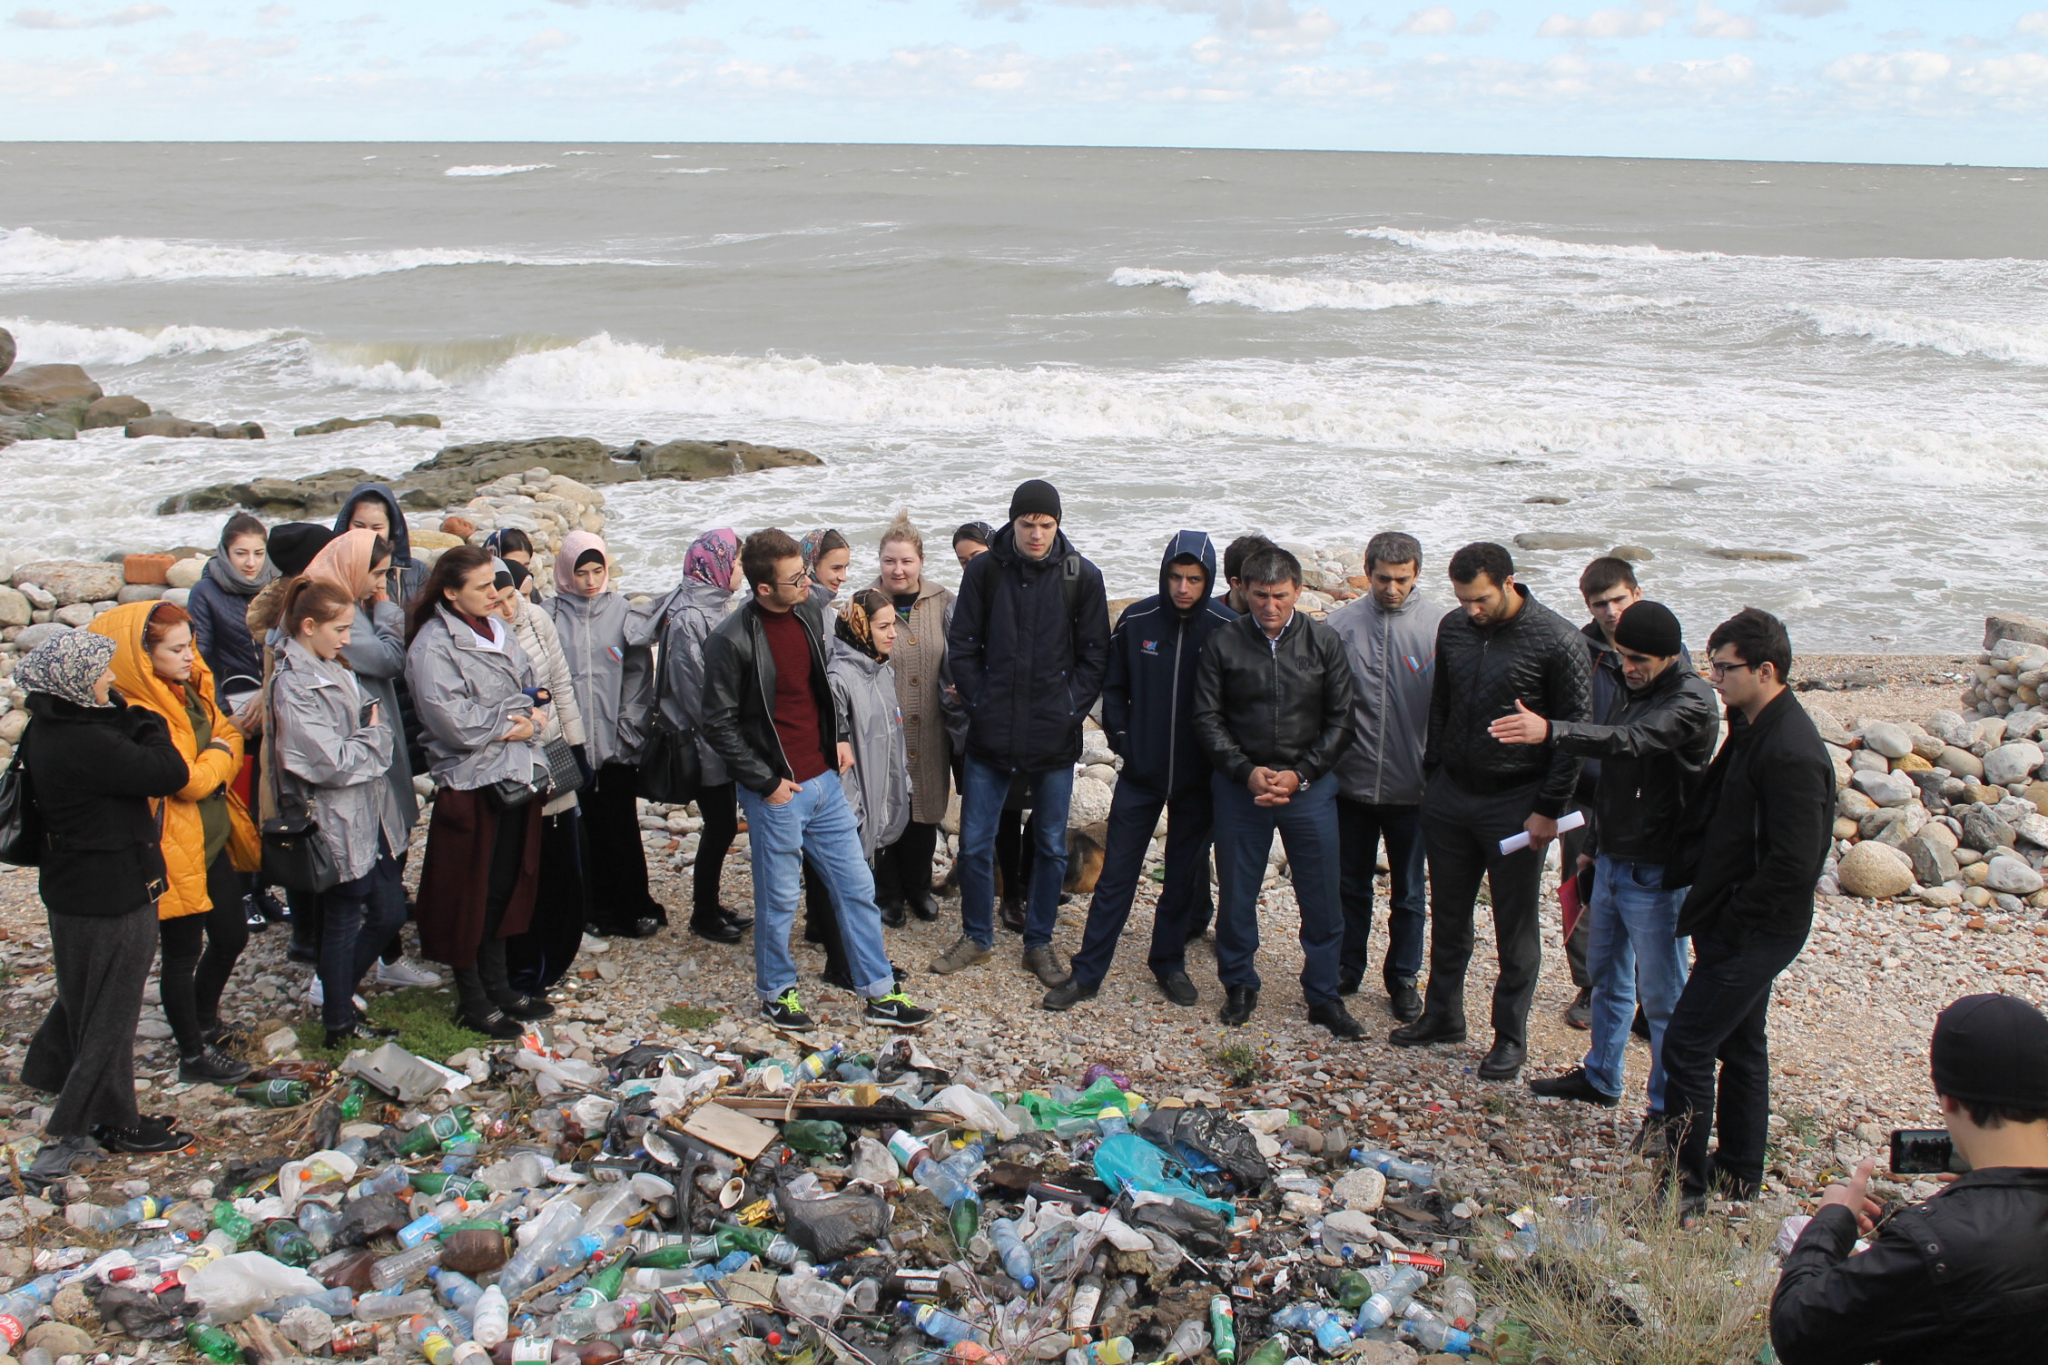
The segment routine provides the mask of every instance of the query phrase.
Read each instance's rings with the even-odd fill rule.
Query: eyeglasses
[[[777,585],[793,587],[806,586],[809,582],[809,575],[806,573],[797,575],[788,580],[779,580]]]
[[[1756,665],[1740,662],[1727,662],[1715,660],[1709,662],[1708,668],[1710,676],[1717,679],[1725,677],[1728,672],[1734,670],[1752,668]]]

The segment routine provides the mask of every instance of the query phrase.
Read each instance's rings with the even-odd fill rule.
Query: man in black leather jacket
[[[1327,627],[1294,610],[1301,586],[1300,564],[1290,552],[1273,546],[1248,556],[1241,579],[1250,612],[1211,634],[1195,677],[1194,730],[1214,769],[1212,793],[1219,888],[1215,947],[1226,1002],[1218,1016],[1224,1024],[1244,1024],[1256,1007],[1261,983],[1255,965],[1258,936],[1257,903],[1275,830],[1283,839],[1301,917],[1302,986],[1311,1019],[1345,1040],[1363,1034],[1339,1000],[1339,968],[1345,928],[1339,895],[1340,868],[1334,764],[1352,740],[1352,673],[1341,642]]]
[[[1954,1365],[2041,1360],[2048,1344],[2048,1017],[2023,1000],[2003,995],[1975,995],[1952,1004],[1936,1021],[1931,1050],[1933,1082],[1954,1149],[1970,1170],[1930,1199],[1902,1208],[1876,1226],[1878,1207],[1865,1192],[1875,1162],[1865,1159],[1846,1183],[1832,1186],[1783,1263],[1771,1310],[1772,1345],[1783,1365]],[[1867,1251],[1853,1251],[1859,1234],[1870,1241]]]
[[[1682,631],[1678,619],[1659,602],[1640,600],[1628,607],[1615,626],[1613,649],[1626,691],[1620,709],[1606,724],[1549,721],[1517,703],[1517,714],[1493,721],[1490,732],[1504,743],[1549,744],[1559,751],[1602,763],[1593,798],[1593,833],[1572,872],[1595,866],[1592,900],[1580,922],[1587,927],[1592,1039],[1581,1066],[1529,1084],[1534,1093],[1614,1108],[1624,1088],[1623,1058],[1639,994],[1650,1031],[1649,1117],[1644,1131],[1661,1127],[1664,1089],[1660,1057],[1664,1030],[1687,977],[1683,946],[1674,934],[1685,889],[1664,874],[1684,813],[1698,790],[1715,746],[1720,709],[1714,692],[1682,659]]]
[[[1514,713],[1517,702],[1554,721],[1578,722],[1587,718],[1590,682],[1587,651],[1577,629],[1515,582],[1513,561],[1503,546],[1482,542],[1464,546],[1451,558],[1449,573],[1461,610],[1447,615],[1440,626],[1424,768],[1423,828],[1431,885],[1430,977],[1421,1017],[1389,1035],[1396,1046],[1417,1046],[1465,1041],[1464,984],[1474,942],[1474,907],[1482,874],[1490,886],[1500,967],[1491,1006],[1494,1043],[1477,1071],[1483,1080],[1513,1080],[1525,1060],[1527,1020],[1541,963],[1538,898],[1544,855],[1575,788],[1581,760],[1550,748],[1503,744],[1488,732],[1492,720]],[[1529,846],[1503,854],[1500,841],[1527,832]]]

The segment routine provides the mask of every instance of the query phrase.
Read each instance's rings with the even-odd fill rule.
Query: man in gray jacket
[[[1445,610],[1416,591],[1421,551],[1416,538],[1401,532],[1382,532],[1369,541],[1365,557],[1370,593],[1330,614],[1326,623],[1342,642],[1354,675],[1352,711],[1355,741],[1337,763],[1341,898],[1345,924],[1338,990],[1347,996],[1358,991],[1368,964],[1378,847],[1385,840],[1391,877],[1388,924],[1390,943],[1381,971],[1392,1014],[1406,1024],[1423,1009],[1416,983],[1422,966],[1426,926],[1424,845],[1421,835],[1423,765],[1438,628]]]

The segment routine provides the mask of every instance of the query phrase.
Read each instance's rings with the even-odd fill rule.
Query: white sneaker
[[[435,972],[416,965],[409,960],[402,959],[396,963],[379,963],[376,975],[377,983],[400,987],[440,987],[444,982],[444,978]]]
[[[316,1010],[324,1007],[324,990],[322,982],[317,975],[311,979],[307,994],[308,1003]],[[368,1004],[360,994],[351,995],[351,1000],[359,1016],[364,1014],[368,1008]]]

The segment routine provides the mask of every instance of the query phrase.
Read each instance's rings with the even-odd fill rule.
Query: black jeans
[[[161,946],[160,999],[182,1057],[196,1057],[204,1047],[201,1031],[218,1023],[221,996],[249,936],[241,899],[240,880],[224,847],[207,869],[207,887],[212,906],[208,911],[159,921]]]
[[[738,821],[735,786],[729,782],[701,787],[697,801],[703,822],[693,873],[693,918],[702,921],[716,919],[720,907],[719,892],[724,862],[737,837]]]
[[[1683,1191],[1689,1195],[1706,1195],[1718,1173],[1747,1198],[1763,1178],[1769,1108],[1767,1014],[1774,980],[1797,957],[1805,939],[1753,939],[1737,945],[1710,930],[1693,936],[1694,961],[1685,987],[1665,1029],[1662,1054],[1670,1149],[1675,1152]],[[1707,1139],[1718,1128],[1718,1152],[1710,1160]],[[1715,1063],[1720,1064],[1717,1096]]]
[[[932,867],[939,829],[939,825],[910,822],[896,842],[878,851],[874,865],[877,901],[884,905],[907,902],[914,896],[929,897],[932,893]]]
[[[590,909],[599,930],[609,933],[630,929],[638,919],[649,916],[666,926],[667,910],[652,897],[637,811],[637,769],[623,764],[606,764],[599,768],[578,794],[580,821],[589,855],[585,865],[590,887]]]
[[[323,1024],[330,1030],[348,1029],[357,1019],[352,997],[361,979],[378,959],[382,948],[405,922],[405,897],[400,868],[380,833],[379,854],[369,873],[340,883],[321,894],[322,928],[318,974],[323,990]]]
[[[1376,853],[1384,837],[1391,876],[1388,919],[1389,949],[1382,966],[1382,979],[1390,993],[1398,986],[1413,986],[1420,974],[1426,934],[1425,861],[1419,806],[1376,805],[1337,797],[1340,846],[1340,893],[1346,925],[1340,972],[1340,988],[1356,988],[1368,967],[1375,895]]]
[[[1499,841],[1522,831],[1535,799],[1535,784],[1492,795],[1470,794],[1441,772],[1430,780],[1421,813],[1431,892],[1430,973],[1424,1008],[1431,1016],[1463,1021],[1465,979],[1475,940],[1475,903],[1482,875],[1491,891],[1499,969],[1493,995],[1491,1024],[1497,1039],[1526,1045],[1526,1025],[1541,964],[1538,900],[1542,860],[1532,847],[1503,856]]]
[[[1165,878],[1156,906],[1147,965],[1156,978],[1185,971],[1185,945],[1190,928],[1209,903],[1209,860],[1213,821],[1213,799],[1206,780],[1171,798],[1142,788],[1128,776],[1116,785],[1108,820],[1104,860],[1088,912],[1083,944],[1072,960],[1071,973],[1079,985],[1098,985],[1106,975],[1127,922],[1152,836],[1162,809],[1168,814]]]

